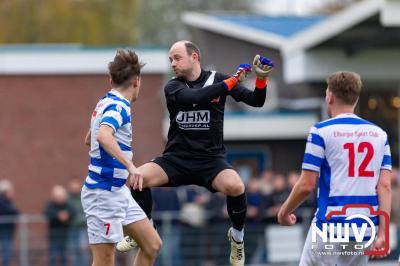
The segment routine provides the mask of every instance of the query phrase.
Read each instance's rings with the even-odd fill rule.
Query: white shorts
[[[101,189],[89,189],[84,185],[81,192],[81,199],[84,212],[87,220],[88,234],[90,244],[108,243],[117,243],[123,239],[123,232],[122,227],[129,224],[145,219],[146,215],[137,203],[133,199],[128,188],[124,185],[121,189],[114,191],[109,191]]]
[[[317,243],[312,243],[311,226],[307,235],[300,261],[299,266],[330,266],[334,265],[341,266],[355,266],[353,265],[362,266],[367,265],[369,257],[365,255],[352,255],[349,252],[348,255],[337,255],[344,249],[338,244],[334,245],[332,249],[327,250],[325,247],[325,243],[322,243],[321,238],[317,235]],[[346,249],[346,251],[353,252],[357,252],[356,250],[352,250]]]

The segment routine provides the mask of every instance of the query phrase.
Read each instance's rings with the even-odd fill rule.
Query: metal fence
[[[179,212],[154,212],[153,216],[159,233],[163,240],[163,246],[156,263],[157,266],[205,266],[228,265],[230,248],[226,234],[230,224],[228,219],[221,217],[217,218],[206,215],[205,223],[195,224],[188,223]],[[268,265],[272,264],[287,265],[297,265],[306,232],[309,226],[309,219],[311,210],[305,210],[299,215],[304,222],[294,227],[283,227],[272,224],[268,224],[264,221],[248,221],[245,231],[246,265]],[[49,260],[51,249],[49,243],[47,231],[47,221],[43,215],[25,214],[17,217],[9,216],[0,216],[0,226],[15,221],[17,225],[13,241],[9,240],[9,245],[13,247],[10,266],[33,266],[52,265]],[[78,236],[70,234],[73,239],[63,239],[70,244],[66,245],[67,265],[90,265],[90,253],[87,242],[77,247],[76,242]],[[121,266],[132,265],[134,252],[124,254],[117,254],[116,264]],[[76,262],[76,248],[80,249],[83,255],[82,261]],[[71,246],[71,240],[75,240],[75,246]],[[399,254],[394,251],[393,259]],[[4,259],[3,253],[0,258]]]

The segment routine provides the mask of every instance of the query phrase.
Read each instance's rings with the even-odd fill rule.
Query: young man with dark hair
[[[368,264],[368,255],[357,255],[361,251],[355,247],[355,234],[350,236],[347,247],[336,242],[326,242],[317,235],[313,241],[312,227],[321,229],[324,224],[332,224],[337,232],[341,229],[340,225],[350,222],[356,223],[359,233],[364,229],[365,235],[364,241],[375,238],[375,242],[370,249],[374,251],[382,251],[385,246],[385,233],[386,229],[383,216],[372,214],[368,208],[357,207],[349,209],[343,214],[329,217],[329,213],[333,211],[341,211],[347,204],[360,204],[390,214],[391,206],[391,156],[387,134],[379,127],[357,116],[354,112],[362,87],[360,76],[353,72],[342,71],[333,74],[327,79],[326,102],[328,113],[331,118],[318,123],[312,127],[306,145],[301,175],[288,198],[281,208],[278,214],[278,222],[283,225],[292,225],[296,223],[296,217],[293,213],[298,206],[306,199],[313,190],[318,180],[318,208],[306,239],[300,262],[301,266],[320,265],[362,266]],[[374,226],[370,225],[362,229],[366,224],[364,220],[354,222],[351,217],[353,214],[367,216],[379,228],[376,236],[372,235]],[[342,254],[345,250],[358,253],[355,255]],[[325,246],[330,246],[328,251]]]
[[[228,95],[253,107],[262,107],[265,101],[268,76],[273,66],[271,61],[264,57],[256,56],[252,64],[257,76],[254,91],[249,90],[239,84],[251,70],[251,66],[247,64],[240,65],[233,76],[229,76],[213,71],[202,70],[200,62],[200,51],[196,45],[188,41],[180,41],[172,45],[169,52],[169,58],[175,77],[168,82],[164,89],[168,109],[170,117],[170,126],[168,134],[168,141],[162,156],[154,159],[138,168],[142,174],[136,177],[132,191],[132,195],[149,216],[151,212],[151,193],[149,188],[160,186],[177,186],[194,184],[205,187],[212,192],[219,191],[227,196],[227,210],[233,226],[228,230],[228,236],[231,243],[231,252],[230,259],[231,265],[243,265],[245,260],[243,238],[246,213],[246,206],[245,187],[239,175],[225,159],[225,149],[223,143],[223,124],[225,103]],[[127,251],[132,247],[123,242],[117,246],[120,251]]]
[[[123,232],[135,239],[140,249],[133,264],[139,266],[153,265],[161,245],[161,240],[143,211],[131,196],[128,188],[125,183],[131,184],[142,175],[140,170],[132,163],[132,150],[131,103],[137,99],[140,87],[140,73],[143,66],[139,61],[138,57],[134,51],[119,49],[113,61],[108,65],[112,88],[98,103],[92,115],[90,130],[86,136],[85,143],[90,146],[90,157],[89,172],[81,192],[82,204],[87,220],[89,241],[93,257],[93,266],[107,266],[114,265],[115,244],[123,239]]]

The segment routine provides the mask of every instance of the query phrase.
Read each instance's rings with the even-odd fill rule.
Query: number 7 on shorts
[[[110,223],[105,223],[104,225],[106,228],[106,235],[108,235],[110,227]]]

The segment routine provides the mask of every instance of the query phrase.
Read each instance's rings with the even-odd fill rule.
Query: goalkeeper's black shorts
[[[169,187],[175,187],[185,185],[198,185],[206,188],[212,192],[216,192],[216,190],[212,188],[212,183],[215,177],[222,171],[226,169],[233,169],[231,165],[227,161],[222,158],[216,158],[212,157],[208,158],[192,158],[185,156],[181,156],[173,154],[165,154],[152,160],[151,161],[159,165],[166,173],[168,177],[168,183],[164,186]]]

